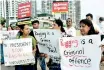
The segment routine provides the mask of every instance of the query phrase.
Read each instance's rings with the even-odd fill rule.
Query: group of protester
[[[22,25],[19,25],[17,24],[14,29],[12,25],[11,25],[7,27],[7,31],[12,30],[19,30],[19,32],[17,36],[17,39],[24,38],[32,38],[32,50],[35,57],[35,62],[36,60],[35,64],[18,65],[15,66],[15,70],[38,70],[37,67],[37,63],[39,60],[39,64],[42,70],[46,70],[46,65],[48,66],[49,70],[61,70],[60,63],[56,63],[52,62],[52,60],[53,59],[49,58],[49,62],[47,64],[45,60],[48,56],[48,55],[44,53],[40,53],[38,48],[37,41],[33,33],[33,30],[31,30],[30,32],[30,28],[28,24],[25,24],[23,21]],[[89,13],[89,14],[86,15],[86,19],[82,19],[79,23],[80,27],[80,33],[82,36],[91,35],[100,34],[104,34],[104,18],[102,17],[99,18],[99,24],[96,24],[93,20],[93,15]],[[73,26],[71,17],[70,19],[69,17],[66,21],[67,28],[66,26],[64,29],[63,24],[63,23],[60,19],[56,19],[53,21],[52,28],[53,29],[59,30],[61,32],[62,36],[73,37],[77,36],[76,32],[77,34],[77,32],[75,28]],[[36,20],[32,21],[32,23],[33,29],[39,29],[39,26],[40,24],[38,20]],[[101,61],[102,63],[104,60],[104,51],[103,54]],[[1,25],[0,25],[1,27],[1,31],[2,29],[4,25],[5,24]],[[104,38],[103,36],[102,38]],[[3,65],[3,62],[2,63]]]

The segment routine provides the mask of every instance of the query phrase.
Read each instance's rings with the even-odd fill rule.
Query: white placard
[[[76,37],[72,37],[66,38],[68,37],[62,38],[60,38],[59,41],[60,48],[58,49],[60,49],[61,59],[61,69],[64,70],[99,70],[99,66],[101,58],[101,48],[99,47],[101,40],[101,39],[100,35],[91,35],[93,36],[88,36]]]
[[[35,59],[32,52],[32,39],[30,38],[22,38],[24,39],[20,39],[8,40],[3,41],[3,45],[4,49],[3,47],[4,55],[4,56],[5,66],[7,66],[18,65],[31,63],[35,63]]]
[[[55,61],[53,62],[58,62],[59,58],[60,60],[59,55],[59,46],[58,42],[59,44],[59,39],[61,36],[61,35],[60,31],[51,29],[34,29],[33,32],[34,32],[34,36],[35,36],[38,42],[38,46],[39,50],[41,53],[45,53],[49,55],[50,55],[50,57]]]
[[[16,39],[16,35],[17,37],[18,30],[12,30],[10,31],[0,31],[0,40],[7,40],[12,39]]]

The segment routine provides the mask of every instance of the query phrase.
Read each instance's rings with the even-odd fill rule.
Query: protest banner
[[[57,13],[58,11],[58,13],[63,12],[68,12],[68,1],[53,1],[52,6],[52,11],[53,13]]]
[[[101,39],[100,35],[92,35],[90,36],[74,37],[68,37],[60,38],[59,41],[59,46],[61,57],[61,69],[64,70],[99,70],[99,66],[101,58],[101,47],[99,47],[101,40]]]
[[[26,18],[27,17],[31,17],[31,2],[26,2],[22,3],[19,3],[18,6],[18,19]]]
[[[16,38],[18,31],[19,30],[12,30],[10,31],[0,31],[0,40],[5,40],[12,39],[16,39]]]
[[[32,39],[30,38],[22,38],[24,39],[20,39],[8,40],[3,41],[3,45],[4,49],[3,47],[4,54],[4,58],[5,66],[9,66],[18,65],[30,63],[35,63],[35,59],[32,52]]]
[[[34,35],[36,38],[38,42],[38,46],[39,50],[41,53],[45,53],[49,55],[55,62],[58,62],[58,59],[60,59],[59,56],[59,47],[58,40],[59,42],[59,37],[61,37],[61,35],[60,31],[51,29],[34,29],[33,32],[34,30]]]

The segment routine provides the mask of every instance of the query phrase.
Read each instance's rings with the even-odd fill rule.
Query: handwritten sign
[[[60,48],[58,49],[60,49],[61,59],[61,69],[64,70],[70,70],[68,69],[73,70],[99,70],[99,66],[101,57],[101,48],[99,47],[101,40],[99,35],[93,35],[91,36],[74,37],[68,37],[60,38],[59,41]]]
[[[33,32],[34,30],[34,35],[36,38],[38,42],[38,46],[39,50],[41,53],[45,53],[49,55],[50,55],[50,58],[52,56],[54,58],[55,57],[56,58],[56,55],[58,59],[59,57],[59,47],[58,40],[59,42],[59,37],[61,37],[61,35],[60,31],[49,29],[34,29]],[[55,59],[52,59],[54,60],[55,60]]]
[[[0,31],[0,40],[5,40],[12,39],[16,39],[16,36],[18,32],[18,30],[12,30],[10,31]]]
[[[26,38],[22,39],[18,39],[10,40],[5,40],[3,43],[4,49],[3,47],[4,52],[4,56],[5,66],[19,65],[24,64],[31,63],[35,63],[35,59],[32,53],[32,39],[30,38]]]

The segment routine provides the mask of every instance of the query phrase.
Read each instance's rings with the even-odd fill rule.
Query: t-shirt
[[[103,35],[104,33],[104,20],[101,24],[101,28],[100,28],[102,32]]]
[[[99,26],[93,21],[92,21],[94,29],[96,30],[94,31],[98,31],[99,33],[103,33],[102,32]]]
[[[71,28],[64,28],[67,35],[74,36],[76,36],[76,29],[73,27],[69,27]]]

